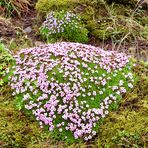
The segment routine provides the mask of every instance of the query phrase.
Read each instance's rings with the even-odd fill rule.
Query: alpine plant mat
[[[41,128],[48,129],[51,133],[52,137],[71,142],[82,140],[87,141],[91,139],[97,134],[100,125],[104,117],[106,117],[110,111],[118,108],[119,101],[121,100],[123,94],[133,87],[135,77],[131,69],[132,65],[128,57],[124,53],[120,53],[113,51],[105,51],[97,47],[92,46],[79,43],[61,42],[60,43],[50,44],[22,50],[15,56],[16,64],[10,69],[7,72],[9,83],[13,91],[13,95],[15,96],[16,107],[33,117],[38,121]]]

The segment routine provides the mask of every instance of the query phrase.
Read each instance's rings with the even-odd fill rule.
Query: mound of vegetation
[[[56,10],[57,9],[62,10],[68,7],[71,8],[73,8],[73,4],[79,3],[78,2],[78,0],[57,0],[59,1],[55,0],[49,0],[51,1],[45,0],[38,0],[38,2],[36,4],[36,8],[39,12],[46,13],[47,13],[51,10]]]
[[[45,40],[46,39],[49,42],[57,41],[59,39],[65,40],[73,42],[87,42],[88,40],[88,32],[84,25],[85,24],[82,24],[80,17],[70,12],[68,12],[62,11],[58,12],[53,11],[49,13],[41,28],[40,29],[41,34]]]
[[[113,51],[106,51],[92,46],[76,43],[59,43],[40,46],[29,49],[25,49],[37,44],[26,36],[30,35],[34,36],[39,30],[43,38],[50,42],[61,41],[87,42],[89,37],[91,43],[97,45],[102,41],[103,47],[110,49],[121,48],[125,51],[128,47],[128,52],[138,59],[144,58],[147,62],[147,45],[148,33],[147,0],[69,0],[37,0],[36,9],[40,13],[34,20],[31,15],[22,17],[26,23],[19,21],[18,18],[13,16],[24,16],[21,14],[36,14],[34,8],[30,9],[31,13],[27,13],[30,7],[36,0],[0,0],[0,15],[4,16],[0,18],[0,34],[2,37],[2,41],[7,42],[9,49],[16,53],[18,49],[23,49],[15,57],[15,61],[10,51],[0,42],[0,139],[0,147],[25,147],[29,148],[40,147],[68,147],[72,148],[81,147],[104,147],[112,148],[121,147],[148,148],[148,117],[147,119],[148,107],[147,101],[148,95],[148,63],[137,62],[133,67],[133,62],[124,54]],[[18,23],[22,23],[22,28],[30,28],[31,33],[23,34],[23,29],[16,27]],[[74,16],[71,23],[65,16],[65,22],[63,17],[70,13]],[[10,17],[13,19],[7,20],[3,17]],[[108,47],[108,43],[112,44],[113,48]],[[17,41],[11,38],[16,35]],[[12,41],[6,41],[8,36]],[[73,36],[70,30],[75,31]],[[80,35],[84,35],[82,41]],[[127,42],[131,45],[126,47]],[[38,23],[40,17],[42,21]],[[35,40],[40,38],[33,37]],[[62,20],[62,24],[58,23]],[[33,25],[30,24],[31,20]]]
[[[127,94],[121,102],[118,111],[112,111],[107,117],[104,121],[100,128],[100,131],[96,138],[90,143],[76,143],[68,146],[72,148],[79,147],[85,147],[89,146],[94,147],[124,147],[122,146],[131,147],[141,147],[139,148],[147,147],[148,132],[147,127],[148,121],[147,117],[148,105],[147,107],[148,81],[147,79],[148,75],[148,70],[147,72],[148,67],[143,63],[137,63],[133,69],[137,75],[138,75],[139,79],[136,86]],[[3,147],[26,147],[30,148],[37,147],[67,147],[67,145],[60,141],[59,142],[55,141],[49,133],[42,130],[38,128],[38,126],[35,121],[27,117],[22,111],[20,112],[14,108],[14,99],[11,95],[10,87],[5,86],[3,91],[0,92],[0,107],[1,105],[0,112],[0,141],[0,145]]]
[[[97,134],[100,124],[105,116],[111,111],[118,108],[118,104],[122,97],[122,94],[126,93],[133,85],[135,77],[132,73],[131,69],[132,65],[129,61],[128,57],[124,54],[113,51],[105,51],[99,48],[87,45],[76,43],[72,43],[60,42],[62,43],[51,44],[33,48],[21,50],[19,54],[15,56],[16,62],[16,66],[14,66],[8,72],[7,76],[10,81],[10,85],[13,90],[13,94],[16,99],[16,105],[18,109],[24,111],[35,118],[39,122],[40,126],[50,131],[54,138],[65,140],[68,142],[73,142],[81,139],[87,141]]]

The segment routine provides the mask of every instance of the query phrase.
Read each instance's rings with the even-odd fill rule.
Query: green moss
[[[102,40],[106,40],[110,38],[110,33],[105,29],[97,29],[99,30],[95,30],[92,32],[95,37]]]
[[[143,27],[143,32],[142,30],[141,35],[144,39],[148,40],[148,26],[144,26],[146,27]]]
[[[1,88],[6,82],[5,78],[4,80],[4,76],[6,73],[6,68],[12,64],[13,62],[14,64],[14,60],[9,50],[5,47],[3,43],[0,42],[0,64],[1,62],[0,67],[0,90],[1,92]]]
[[[148,25],[148,16],[144,16],[144,17],[139,18],[140,23],[145,26]]]
[[[42,13],[46,13],[46,15],[49,11],[54,10],[58,10],[56,9],[61,10],[71,7],[70,8],[74,7],[73,6],[73,4],[74,4],[78,1],[76,0],[38,0],[38,2],[36,4],[36,8],[38,12]]]
[[[2,93],[2,97],[0,97],[0,140],[2,144],[2,147],[28,147],[28,145],[32,145],[38,143],[38,144],[42,141],[43,141],[49,137],[49,133],[43,132],[42,129],[39,129],[38,124],[38,123],[31,120],[24,115],[23,112],[18,112],[18,110],[15,110],[14,107],[12,97],[9,93],[5,93],[8,91],[9,92],[10,87],[5,86],[5,88]],[[7,98],[3,98],[3,97],[7,95]]]
[[[91,21],[94,21],[93,17],[94,17],[95,9],[93,6],[88,6],[84,8],[84,10],[80,12],[82,17],[85,21],[91,20]],[[83,12],[83,11],[85,11]],[[85,12],[85,13],[84,13]],[[93,20],[92,19],[93,19]]]

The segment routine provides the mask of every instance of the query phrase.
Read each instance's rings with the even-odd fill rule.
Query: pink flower
[[[93,95],[96,96],[96,91],[93,91]]]
[[[13,95],[22,95],[22,98],[25,108],[32,111],[32,113],[39,122],[41,127],[45,125],[49,125],[49,131],[53,131],[55,127],[59,130],[59,134],[65,130],[71,131],[76,139],[79,138],[83,138],[87,141],[91,139],[97,133],[92,129],[96,129],[98,121],[109,113],[108,109],[112,103],[116,103],[116,95],[121,97],[121,93],[126,93],[126,86],[133,88],[133,77],[132,73],[126,72],[124,68],[128,62],[128,57],[124,54],[113,51],[105,51],[97,47],[76,43],[60,42],[62,43],[49,44],[20,51],[21,57],[20,55],[16,56],[17,65],[14,69],[14,75],[10,80],[11,88],[14,90]],[[96,108],[92,108],[95,101],[99,100],[98,108],[96,103]],[[120,74],[121,72],[121,77],[115,77]],[[116,80],[111,80],[113,76]],[[125,82],[124,75],[127,80]]]

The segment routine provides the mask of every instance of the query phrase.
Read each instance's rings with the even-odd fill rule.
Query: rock
[[[24,29],[25,34],[26,33],[30,33],[32,30],[32,28],[30,26]]]
[[[40,41],[35,41],[35,46],[43,45],[45,43]]]

